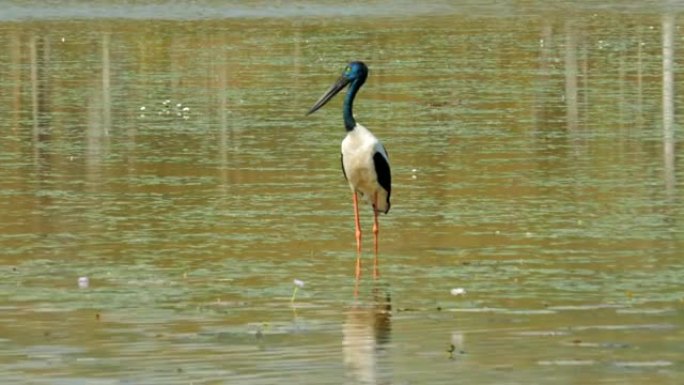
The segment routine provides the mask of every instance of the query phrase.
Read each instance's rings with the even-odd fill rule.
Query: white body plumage
[[[386,150],[377,138],[365,127],[357,123],[354,129],[348,132],[341,145],[342,161],[343,172],[353,192],[359,192],[364,200],[374,206],[375,211],[387,213],[390,208],[389,198],[391,187],[389,183],[390,178],[389,171],[389,160]]]

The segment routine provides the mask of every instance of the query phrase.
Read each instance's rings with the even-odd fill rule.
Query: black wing
[[[387,202],[389,203],[390,196],[391,192],[391,175],[389,163],[384,154],[377,152],[373,156],[374,165],[377,178],[378,182],[382,188],[387,191]]]

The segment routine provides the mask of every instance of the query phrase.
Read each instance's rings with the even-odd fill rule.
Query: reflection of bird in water
[[[379,384],[390,383],[389,374],[382,367],[388,367],[378,363],[386,354],[385,348],[390,339],[391,327],[391,300],[389,294],[384,297],[375,292],[372,304],[356,304],[347,311],[345,321],[342,328],[343,336],[342,342],[344,359],[352,384]]]

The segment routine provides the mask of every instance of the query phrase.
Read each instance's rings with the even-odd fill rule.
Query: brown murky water
[[[29,2],[16,2],[0,15],[0,182],[0,382],[30,384],[423,384],[522,384],[676,384],[684,377],[683,165],[676,139],[681,138],[682,10],[654,3],[568,5],[563,2],[454,7],[446,3],[340,6],[330,3],[219,5],[210,2],[121,5],[66,3],[47,10]],[[382,138],[391,156],[394,180],[393,210],[381,219],[380,281],[371,277],[370,208],[363,210],[365,268],[356,298],[353,274],[355,251],[351,197],[339,167],[339,144],[344,134],[338,100],[308,118],[304,114],[351,58],[367,61],[372,72],[355,105],[358,120]],[[295,277],[307,283],[290,304]],[[88,288],[78,288],[78,277],[89,277]],[[465,295],[451,296],[452,288],[465,288]]]

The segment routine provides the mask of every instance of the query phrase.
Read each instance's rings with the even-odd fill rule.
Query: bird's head
[[[368,67],[363,62],[359,61],[353,61],[348,64],[345,68],[343,72],[342,76],[347,78],[350,82],[358,79],[363,82],[367,78],[368,72]]]
[[[348,64],[338,79],[323,95],[308,112],[307,115],[316,111],[322,107],[346,86],[354,81],[359,88],[365,81],[368,75],[368,68],[362,61],[353,61]]]

